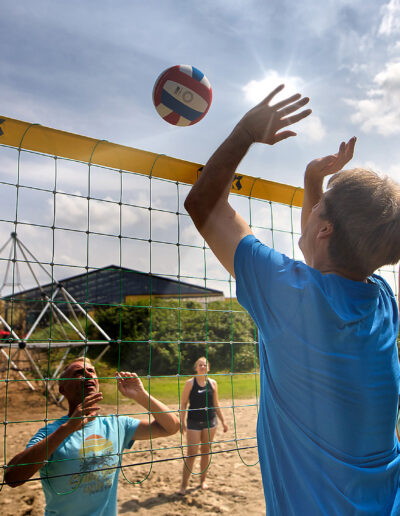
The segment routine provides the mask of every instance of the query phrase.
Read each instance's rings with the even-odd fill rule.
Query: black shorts
[[[216,427],[217,425],[217,418],[215,415],[214,417],[208,420],[193,421],[189,419],[188,418],[187,425],[187,429],[192,430],[196,430],[200,431],[204,429],[211,428],[209,429]]]

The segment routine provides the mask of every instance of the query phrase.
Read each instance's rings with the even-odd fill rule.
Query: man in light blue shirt
[[[118,388],[121,394],[134,400],[155,416],[152,422],[119,415],[99,416],[99,403],[102,399],[102,394],[99,390],[99,383],[94,366],[84,356],[72,361],[61,374],[59,389],[68,401],[69,410],[67,415],[41,428],[29,442],[26,449],[15,456],[8,464],[4,480],[12,487],[20,486],[39,471],[46,500],[46,515],[73,516],[113,516],[117,514],[117,493],[118,479],[123,451],[130,448],[135,440],[144,440],[171,435],[179,430],[179,420],[168,407],[147,393],[141,381],[135,373],[125,372],[118,373]]]
[[[249,311],[259,329],[261,391],[257,435],[267,514],[273,516],[379,516],[400,514],[399,484],[400,464],[400,446],[395,434],[395,426],[400,374],[397,354],[398,310],[393,294],[387,283],[373,272],[381,266],[400,261],[400,187],[388,179],[383,179],[372,172],[359,169],[339,172],[352,157],[356,138],[341,144],[338,153],[311,162],[306,168],[300,247],[307,263],[292,260],[258,241],[245,221],[229,205],[228,196],[236,168],[252,144],[258,142],[272,145],[296,134],[284,128],[311,114],[311,110],[297,111],[309,101],[298,94],[271,106],[272,99],[284,86],[280,86],[246,114],[209,160],[188,196],[185,205],[196,226],[225,268],[236,277],[238,301]],[[323,177],[332,174],[327,191],[323,193]]]

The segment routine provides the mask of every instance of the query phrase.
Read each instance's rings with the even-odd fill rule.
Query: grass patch
[[[256,388],[258,396],[260,391],[259,378],[259,374],[255,375],[250,373],[242,374],[225,375],[225,372],[209,376],[218,382],[218,391],[220,400],[232,399],[232,391],[234,399],[256,398]],[[178,405],[178,377],[168,377],[160,378],[154,377],[149,380],[146,378],[142,378],[145,387],[152,395],[165,403]],[[117,404],[117,394],[116,381],[109,379],[105,380],[100,380],[100,390],[102,391],[105,403],[112,404]],[[179,378],[179,391],[181,396],[184,385],[188,377]],[[129,399],[120,395],[119,398],[119,403],[133,403]]]

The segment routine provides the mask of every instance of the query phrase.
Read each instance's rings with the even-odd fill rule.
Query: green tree
[[[96,321],[109,336],[112,340],[110,348],[106,355],[107,362],[116,367],[119,365],[121,369],[131,369],[134,363],[136,370],[145,373],[148,362],[148,350],[149,346],[144,337],[145,336],[149,318],[149,309],[146,303],[139,303],[135,306],[123,306],[119,307],[115,306],[105,307],[97,310],[95,314]],[[88,328],[88,339],[94,339],[103,338],[94,326],[90,325]]]
[[[192,374],[194,362],[201,356],[207,356],[210,361],[213,371],[229,370],[242,372],[254,369],[256,351],[254,343],[254,324],[248,314],[240,306],[236,300],[215,301],[204,305],[195,301],[182,301],[171,299],[154,298],[150,307],[150,300],[130,306],[103,308],[96,313],[96,319],[101,326],[115,341],[110,352],[106,356],[110,362],[123,368],[159,375],[166,374]]]

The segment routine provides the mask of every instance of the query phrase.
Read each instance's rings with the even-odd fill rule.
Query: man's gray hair
[[[373,171],[362,169],[343,170],[332,176],[328,184],[328,189],[323,196],[321,217],[333,224],[333,233],[329,243],[330,258],[337,267],[352,273],[357,277],[365,278],[384,265],[395,264],[400,260],[400,185],[387,177],[381,177]]]
[[[67,365],[64,367],[59,376],[59,380],[63,379],[65,378],[65,374],[66,372],[73,363],[78,362],[84,362],[85,364],[92,365],[94,368],[94,365],[88,357],[83,356],[79,356],[69,361]]]

